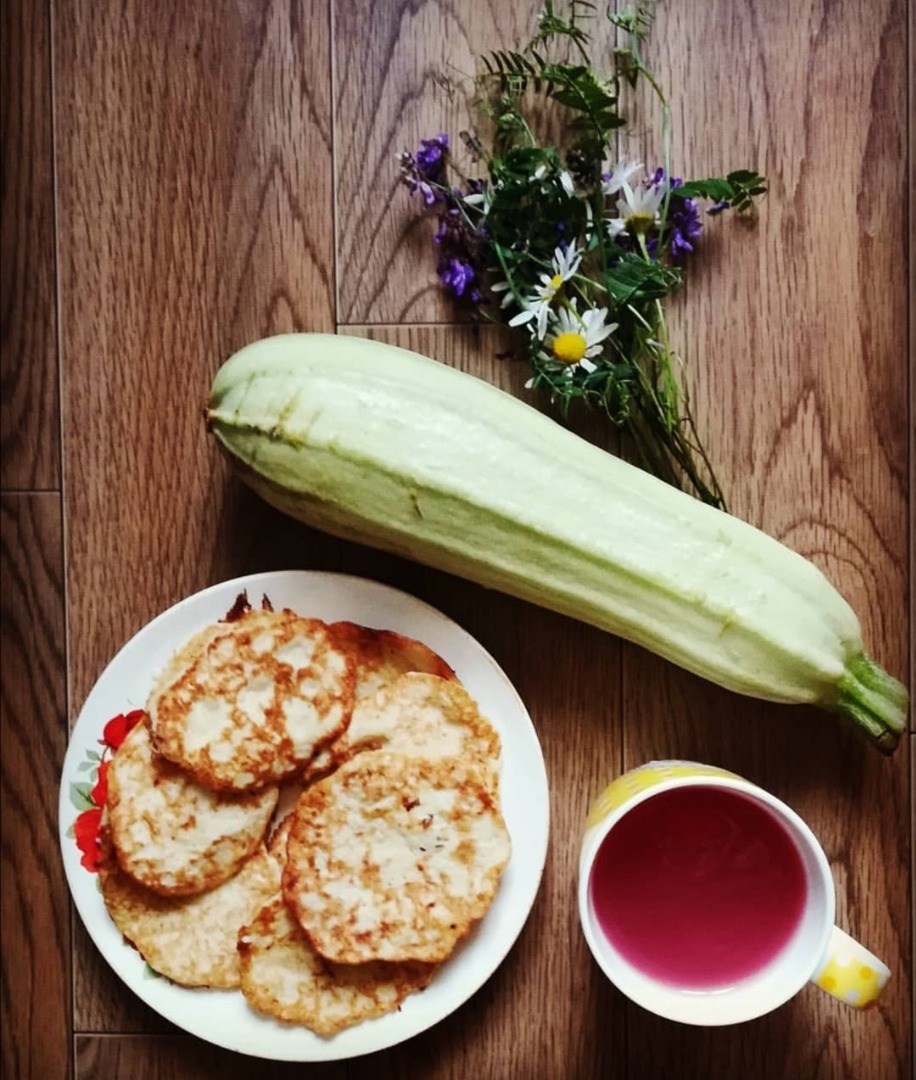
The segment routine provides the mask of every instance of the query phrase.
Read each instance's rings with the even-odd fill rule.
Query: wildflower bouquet
[[[634,12],[606,14],[626,44],[613,50],[611,72],[605,77],[593,68],[583,21],[594,13],[588,0],[572,0],[569,18],[561,18],[548,0],[539,15],[536,35],[519,51],[499,51],[482,58],[474,101],[493,132],[490,150],[476,133],[460,133],[473,176],[458,164],[447,134],[423,140],[417,154],[401,154],[401,179],[437,218],[438,274],[444,286],[478,315],[519,329],[531,376],[526,386],[545,391],[564,413],[575,399],[599,406],[632,441],[642,466],[712,504],[724,507],[723,495],[696,432],[678,358],[668,337],[663,301],[683,284],[685,267],[702,232],[701,204],[709,216],[730,209],[745,212],[766,189],[764,177],[747,169],[723,177],[685,181],[671,174],[669,159],[669,106],[639,51],[651,24],[654,0],[644,0]],[[619,107],[621,91],[644,78],[661,103],[665,162],[653,170],[612,152],[624,120]],[[542,145],[535,134],[535,119],[545,102],[560,108],[565,135],[561,145]]]

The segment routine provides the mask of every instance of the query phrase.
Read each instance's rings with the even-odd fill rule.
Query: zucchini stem
[[[832,708],[841,715],[851,719],[878,749],[887,754],[894,750],[905,728],[908,694],[904,685],[865,655],[861,654],[847,665],[846,671],[838,684],[838,697]]]

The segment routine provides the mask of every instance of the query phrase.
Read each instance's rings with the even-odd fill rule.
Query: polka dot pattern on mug
[[[813,981],[822,989],[855,1008],[865,1009],[874,1005],[880,996],[890,976],[889,969],[855,941],[840,931],[835,930],[831,942],[826,963]]]

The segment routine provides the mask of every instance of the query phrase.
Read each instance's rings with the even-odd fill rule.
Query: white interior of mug
[[[580,919],[586,939],[598,964],[613,983],[632,1000],[660,1016],[681,1022],[707,1026],[725,1025],[746,1021],[771,1011],[791,998],[813,975],[826,950],[835,916],[835,890],[826,857],[812,832],[794,811],[762,789],[737,779],[704,776],[672,779],[640,793],[590,831],[585,838],[580,861],[579,900]],[[803,914],[790,940],[771,962],[734,985],[700,990],[677,988],[648,976],[623,957],[601,929],[592,901],[591,878],[596,856],[606,836],[623,817],[641,803],[671,789],[689,786],[731,790],[752,799],[775,815],[790,835],[803,862],[806,880],[806,900]]]

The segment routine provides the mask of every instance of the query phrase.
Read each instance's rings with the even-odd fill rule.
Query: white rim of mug
[[[580,855],[578,897],[580,924],[594,960],[617,989],[635,1003],[666,1019],[695,1026],[722,1026],[749,1021],[771,1012],[791,999],[814,977],[826,952],[835,921],[835,885],[826,855],[812,830],[794,810],[775,796],[749,781],[731,777],[704,775],[668,778],[636,794],[586,831]],[[598,851],[611,829],[636,806],[667,791],[684,787],[703,787],[730,790],[755,800],[769,808],[788,829],[805,865],[809,886],[813,875],[823,888],[825,909],[819,935],[806,951],[806,965],[800,965],[797,977],[766,982],[770,965],[737,986],[710,991],[682,989],[652,980],[619,956],[613,967],[606,962],[602,945],[609,945],[594,916],[590,895],[591,874]],[[726,994],[732,995],[728,1004],[736,1005],[740,996],[746,999],[746,1009],[726,1008]],[[766,991],[761,1000],[760,989],[762,984]],[[719,1007],[713,1008],[713,999]]]

